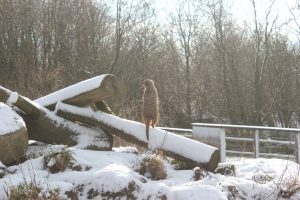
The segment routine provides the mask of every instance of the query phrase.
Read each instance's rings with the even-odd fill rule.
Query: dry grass
[[[43,191],[42,189],[39,185],[34,182],[29,182],[31,183],[23,183],[16,186],[11,186],[6,193],[8,200],[48,200],[46,199],[55,200],[64,200],[64,199],[60,193],[60,189],[59,188],[51,189],[53,190]]]
[[[124,199],[121,197],[125,197],[123,198],[133,200],[137,199],[133,193],[134,191],[139,190],[139,186],[133,181],[129,182],[127,187],[124,188],[118,192],[105,192],[101,194],[101,197],[109,199]]]

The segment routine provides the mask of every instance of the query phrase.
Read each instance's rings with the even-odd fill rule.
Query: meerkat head
[[[147,79],[143,81],[143,84],[144,88],[154,87],[154,83],[153,80],[149,79]]]

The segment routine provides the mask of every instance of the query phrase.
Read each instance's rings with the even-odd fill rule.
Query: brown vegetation
[[[167,20],[155,20],[154,4],[147,0],[130,1],[122,0],[113,1],[43,0],[22,1],[10,0],[0,0],[0,84],[31,98],[36,98],[71,84],[99,74],[112,73],[121,78],[127,85],[128,94],[121,101],[117,98],[118,104],[113,104],[113,110],[125,118],[140,120],[141,92],[141,81],[148,77],[155,81],[160,97],[161,119],[159,124],[176,127],[190,126],[190,121],[205,122],[217,122],[224,118],[234,123],[254,125],[267,124],[273,126],[278,121],[284,126],[294,126],[300,113],[299,54],[299,42],[289,40],[288,36],[281,31],[284,27],[278,22],[272,0],[264,14],[257,13],[258,7],[255,0],[251,0],[254,19],[249,19],[245,22],[246,26],[239,25],[231,18],[229,9],[226,5],[226,0],[195,1],[181,0],[175,12]],[[299,12],[299,8],[290,8],[296,17]]]
[[[160,156],[150,155],[143,158],[140,164],[140,168],[139,170],[140,174],[152,179],[152,180],[156,180],[165,179],[167,176],[166,170],[164,165],[163,160]]]

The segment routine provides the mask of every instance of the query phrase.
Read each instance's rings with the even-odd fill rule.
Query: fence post
[[[300,147],[299,149],[300,145],[299,147],[300,143],[300,134],[298,131],[296,134],[296,161],[299,165],[300,161]]]
[[[255,140],[254,138],[255,145],[255,149],[254,150],[255,154],[255,158],[259,158],[259,130],[255,130]]]
[[[220,128],[219,130],[220,136],[220,150],[221,162],[225,162],[226,160],[226,133],[224,128]]]

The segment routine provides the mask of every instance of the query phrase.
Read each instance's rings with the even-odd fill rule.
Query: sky
[[[296,33],[297,27],[295,23],[293,22],[291,14],[289,8],[295,8],[295,0],[275,0],[275,2],[272,11],[272,15],[269,17],[272,21],[278,13],[278,17],[277,21],[278,25],[284,25],[282,28],[283,33],[288,33],[291,40],[297,40],[298,33]],[[253,22],[253,12],[252,5],[250,0],[227,0],[230,11],[234,20],[236,20],[240,26],[244,26],[244,22],[251,23]],[[159,17],[163,21],[168,18],[170,12],[175,12],[178,5],[174,4],[178,0],[152,0],[155,2],[157,13]],[[259,19],[264,20],[265,14],[267,11],[271,0],[256,0],[257,14]],[[298,16],[300,18],[299,13]]]

